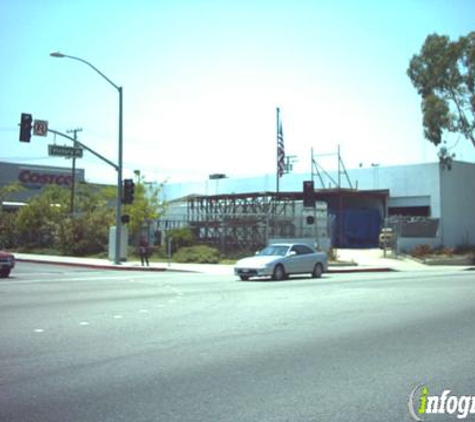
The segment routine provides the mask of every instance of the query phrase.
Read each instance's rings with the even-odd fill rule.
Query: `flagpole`
[[[280,180],[279,171],[279,134],[280,114],[280,108],[277,107],[276,111],[277,113],[276,137],[276,193],[279,193],[279,178]]]

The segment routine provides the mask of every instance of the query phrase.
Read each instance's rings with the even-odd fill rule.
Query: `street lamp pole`
[[[116,217],[115,249],[114,264],[121,264],[121,228],[122,223],[121,219],[122,207],[122,180],[123,158],[123,88],[118,86],[113,82],[97,68],[87,61],[78,57],[68,55],[57,52],[53,52],[49,56],[59,58],[67,58],[79,61],[85,64],[91,68],[101,76],[119,92],[119,122],[118,145],[117,183]]]

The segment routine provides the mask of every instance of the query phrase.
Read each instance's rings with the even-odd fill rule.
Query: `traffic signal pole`
[[[48,128],[47,131],[67,139],[73,142],[75,146],[78,146],[86,150],[111,166],[118,172],[118,184],[116,206],[116,230],[114,262],[116,264],[120,264],[120,255],[122,219],[122,170],[122,159],[120,159],[118,164],[116,164],[111,161],[87,146],[81,142],[77,140],[77,135],[75,130],[74,132],[74,138],[68,135],[50,128]],[[120,132],[120,137],[122,140],[122,129]],[[71,202],[71,211],[72,213],[73,202]],[[28,133],[31,135],[31,125]],[[122,148],[119,155],[122,157]],[[120,103],[122,108],[122,100]],[[30,119],[31,122],[31,114]],[[73,179],[74,181],[74,174]]]
[[[118,265],[121,263],[121,233],[122,227],[121,212],[122,202],[121,198],[122,188],[123,153],[123,87],[116,84],[91,63],[79,57],[67,55],[59,52],[53,52],[49,56],[59,58],[66,58],[81,62],[91,68],[103,78],[118,91],[119,97],[118,148],[118,164],[113,166],[117,172],[117,190],[116,213],[115,251],[114,263]]]
[[[75,195],[76,173],[76,158],[77,157],[73,156],[72,161],[72,178],[71,188],[70,209],[70,214],[73,215],[74,213],[74,199]],[[82,131],[81,127],[76,129],[66,131],[69,133],[73,133],[75,141],[74,142],[74,147],[77,147],[77,133]]]

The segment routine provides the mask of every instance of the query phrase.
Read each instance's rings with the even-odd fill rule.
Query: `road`
[[[0,281],[0,420],[12,422],[134,421],[231,421],[235,422],[270,421],[411,421],[407,404],[411,388],[424,382],[434,393],[449,389],[458,394],[475,395],[475,335],[475,272],[431,273],[338,274],[324,276],[321,280],[297,278],[282,282],[258,281],[240,282],[233,277],[201,274],[101,271],[46,265],[18,263],[12,278]],[[455,415],[427,415],[426,420],[456,420]]]

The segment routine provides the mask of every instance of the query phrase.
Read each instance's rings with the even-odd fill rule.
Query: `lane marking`
[[[85,321],[82,321],[78,324],[82,326],[86,326],[90,325],[89,322]]]
[[[116,319],[121,319],[124,317],[122,315],[116,314],[118,315],[114,315],[113,318]]]
[[[33,330],[35,331],[33,332],[38,333],[43,333],[44,331],[44,329],[38,328]]]
[[[140,308],[139,313],[147,313],[150,311],[147,309],[141,309]]]

